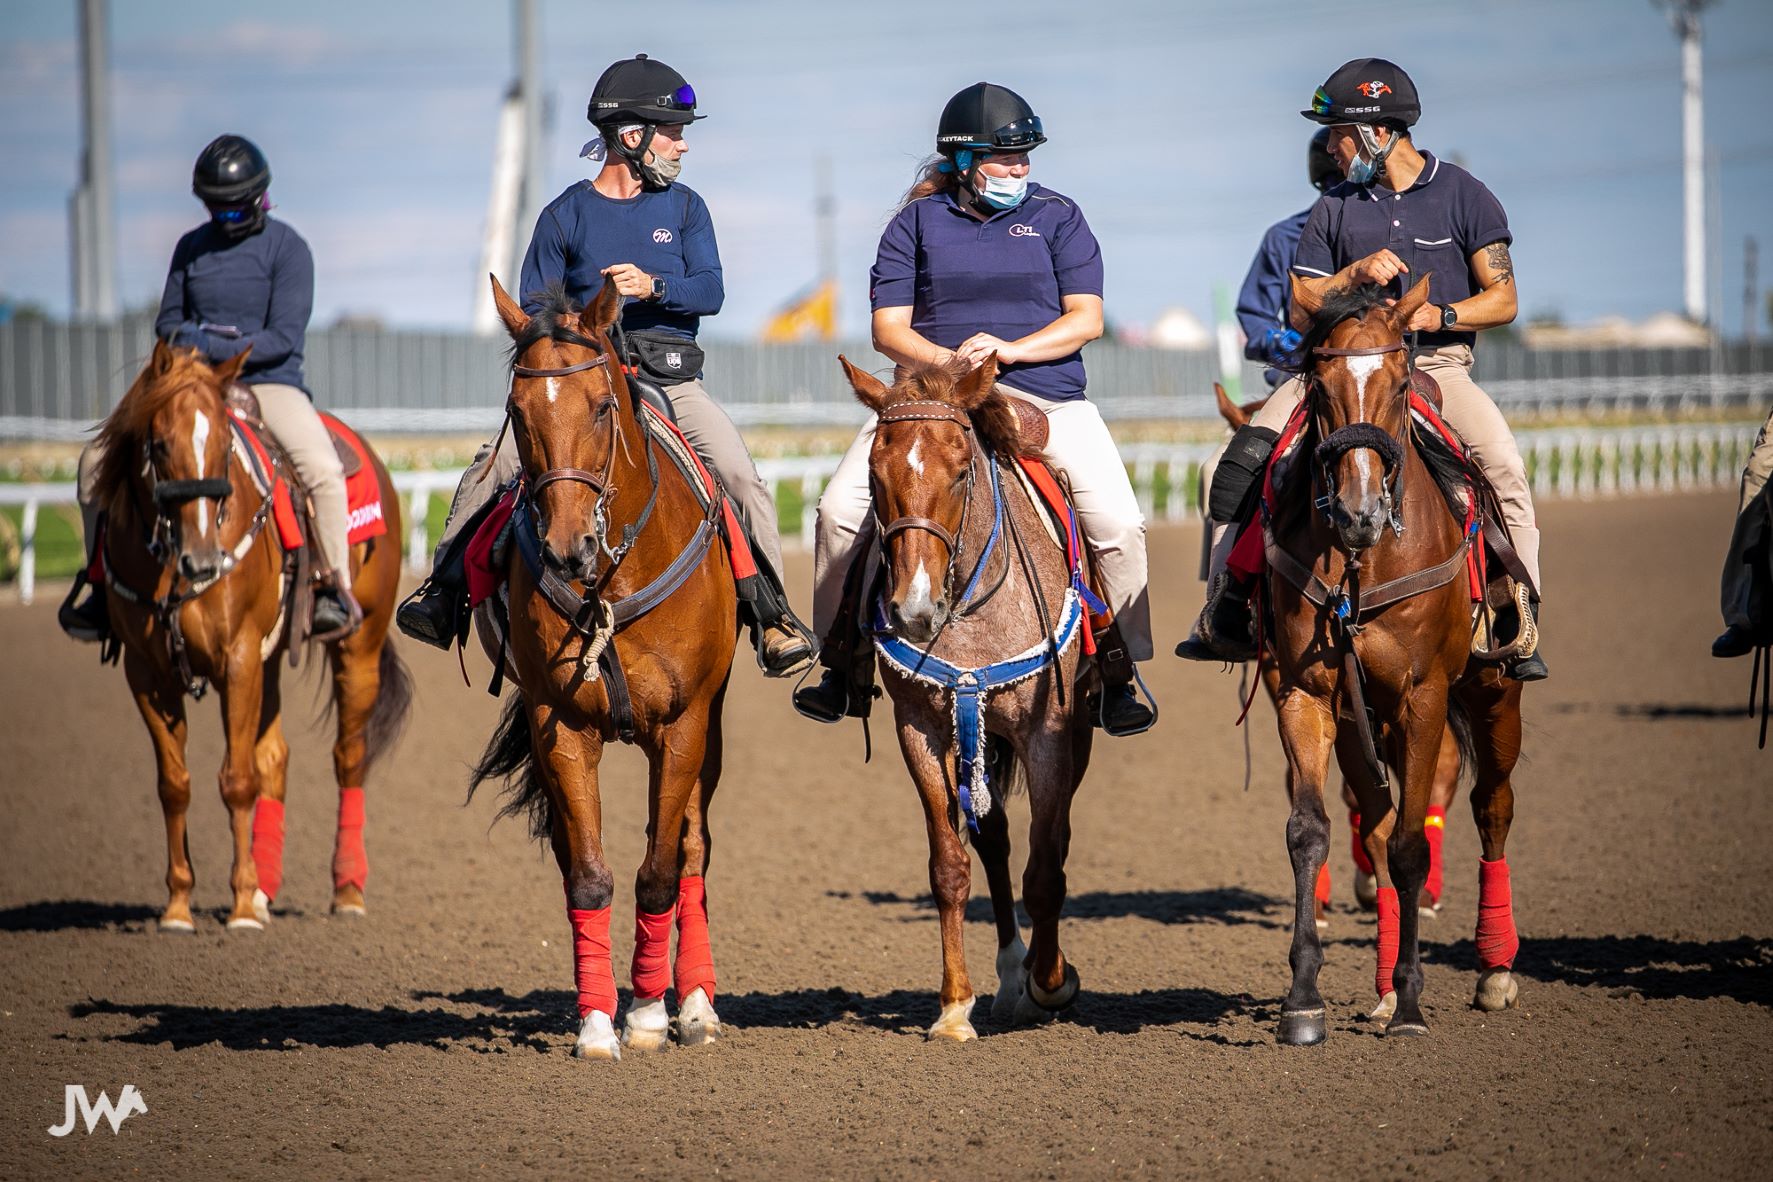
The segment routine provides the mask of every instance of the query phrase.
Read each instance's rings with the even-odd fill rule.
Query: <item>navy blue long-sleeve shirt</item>
[[[528,313],[538,309],[537,296],[551,284],[562,283],[572,302],[583,307],[604,285],[603,268],[626,262],[666,282],[663,299],[629,299],[621,320],[625,331],[655,331],[694,340],[702,317],[719,313],[724,301],[724,284],[712,219],[701,196],[679,182],[623,200],[604,196],[586,179],[568,188],[541,212],[522,269],[519,299]]]
[[[1288,329],[1289,275],[1310,212],[1309,208],[1269,227],[1245,278],[1237,300],[1236,313],[1246,339],[1244,353],[1247,358],[1267,365],[1264,376],[1271,390],[1289,375],[1272,367],[1279,359],[1270,352],[1268,344],[1269,329]]]
[[[307,389],[303,371],[306,332],[314,301],[314,267],[311,251],[300,235],[286,224],[268,217],[262,230],[243,239],[229,239],[210,221],[184,235],[175,247],[154,329],[160,339],[198,345],[212,363],[223,361],[252,345],[242,376],[245,383],[279,383]],[[237,338],[215,329],[237,329]]]

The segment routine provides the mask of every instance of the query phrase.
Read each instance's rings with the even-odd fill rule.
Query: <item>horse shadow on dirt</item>
[[[1182,924],[1252,925],[1272,930],[1289,928],[1291,901],[1234,886],[1192,890],[1085,891],[1067,896],[1062,915],[1063,920],[1094,920],[1133,917],[1169,925]],[[936,910],[931,894],[907,895],[892,891],[865,891],[827,890],[826,897],[841,900],[859,899],[872,905],[908,907],[917,913],[900,916],[900,922],[925,922]],[[989,923],[994,919],[990,898],[976,895],[969,900],[965,912],[968,922]],[[1029,919],[1018,903],[1018,920],[1027,927]]]
[[[1607,990],[1619,997],[1639,996],[1653,1000],[1697,1000],[1726,999],[1773,1009],[1773,939],[1743,937],[1713,941],[1685,940],[1646,935],[1523,938],[1515,969],[1523,978]],[[1473,972],[1479,967],[1474,943],[1470,938],[1444,943],[1423,942],[1423,960]]]
[[[151,923],[161,913],[156,909],[146,905],[70,899],[39,901],[0,909],[0,932],[52,933],[61,931],[117,929]]]

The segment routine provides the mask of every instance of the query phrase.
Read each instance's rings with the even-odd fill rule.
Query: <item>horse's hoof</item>
[[[1492,968],[1484,971],[1479,978],[1473,1004],[1475,1008],[1487,1012],[1496,1012],[1513,1007],[1516,1003],[1519,991],[1518,983],[1508,968]]]
[[[163,917],[158,922],[158,929],[163,932],[176,933],[195,933],[195,925],[191,919],[179,917]]]
[[[646,1000],[637,1000],[630,1004],[625,1016],[621,1041],[622,1047],[639,1052],[652,1052],[665,1049],[669,1045],[670,1021],[663,997]]]
[[[704,988],[698,987],[685,999],[680,1002],[677,1023],[678,1042],[685,1047],[699,1046],[716,1041],[723,1036],[724,1028]]]
[[[255,888],[252,904],[254,916],[263,924],[268,924],[270,920],[269,906],[271,901],[262,889]]]
[[[1326,918],[1318,917],[1315,921],[1315,925],[1316,929],[1320,934],[1328,932],[1330,928],[1330,923]]]
[[[1058,1013],[1070,1007],[1076,1000],[1081,988],[1079,975],[1073,964],[1066,962],[1061,984],[1057,989],[1049,993],[1041,988],[1030,974],[1026,979],[1026,992],[1031,1001],[1049,1013]]]
[[[1326,1010],[1322,1007],[1313,1009],[1292,1011],[1282,1010],[1277,1036],[1279,1042],[1284,1045],[1297,1046],[1312,1046],[1324,1042],[1327,1037]]]
[[[1419,917],[1425,919],[1437,919],[1441,910],[1441,902],[1437,900],[1432,900],[1426,903],[1419,903],[1418,910]]]
[[[573,1052],[575,1057],[592,1060],[619,1061],[621,1054],[621,1048],[610,1016],[594,1009],[583,1021]]]
[[[1370,874],[1362,874],[1357,872],[1354,877],[1354,892],[1357,903],[1364,911],[1372,911],[1376,910],[1378,886],[1376,875]]]
[[[1024,990],[1026,975],[1024,964],[1028,952],[1019,933],[1011,943],[997,952],[996,967],[999,984],[992,1003],[991,1016],[994,1022],[1007,1024],[1015,1021],[1017,1004]]]
[[[1420,1019],[1399,1021],[1395,1019],[1386,1026],[1384,1033],[1387,1037],[1426,1037],[1429,1033],[1429,1029],[1426,1023]]]
[[[975,1040],[978,1034],[970,1022],[970,1015],[976,1001],[976,997],[969,997],[964,1000],[944,1006],[940,1016],[927,1032],[927,1037],[932,1040],[944,1039],[959,1042]]]
[[[1397,1002],[1397,995],[1395,991],[1388,991],[1373,1010],[1367,1016],[1368,1021],[1389,1021],[1394,1015]]]
[[[366,916],[367,910],[363,894],[356,886],[348,886],[335,890],[334,900],[331,905],[331,915],[356,918]]]
[[[261,920],[253,916],[233,916],[226,922],[226,929],[233,931],[265,931],[265,925]]]

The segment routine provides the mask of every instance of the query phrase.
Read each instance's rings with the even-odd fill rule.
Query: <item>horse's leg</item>
[[[258,878],[258,886],[254,894],[254,914],[263,922],[268,922],[270,905],[278,895],[283,875],[284,811],[289,750],[281,722],[280,662],[274,660],[265,666],[260,715],[260,729],[254,753],[254,761],[259,779],[259,791],[253,814],[252,854]]]
[[[235,900],[227,922],[229,929],[264,930],[254,905],[259,880],[251,851],[253,813],[258,795],[259,781],[256,759],[262,709],[263,665],[259,655],[260,638],[247,632],[236,637],[227,656],[228,674],[216,682],[224,722],[225,752],[219,779],[220,794],[229,811],[234,850],[230,881]]]
[[[1325,1006],[1316,981],[1323,961],[1322,940],[1316,924],[1316,879],[1329,853],[1329,824],[1322,793],[1337,727],[1327,703],[1295,688],[1276,701],[1279,727],[1288,762],[1288,783],[1291,806],[1286,834],[1295,881],[1295,913],[1289,961],[1293,972],[1291,987],[1282,1003],[1278,1040],[1288,1045],[1315,1045],[1327,1036]]]
[[[1520,944],[1512,911],[1512,895],[1505,849],[1514,809],[1511,777],[1521,749],[1520,683],[1506,679],[1499,684],[1470,686],[1461,690],[1461,697],[1470,712],[1476,748],[1476,767],[1470,802],[1482,844],[1479,905],[1476,942],[1481,972],[1473,1004],[1481,1010],[1496,1011],[1515,1005],[1519,989],[1511,970]]]
[[[940,993],[941,1013],[928,1032],[928,1037],[966,1041],[978,1037],[969,1019],[975,1000],[964,957],[964,910],[970,894],[970,859],[958,833],[959,809],[949,785],[954,782],[956,763],[949,743],[919,728],[914,722],[901,717],[897,728],[901,749],[924,808],[929,849],[929,881],[938,910],[942,945],[943,979]]]
[[[689,709],[659,734],[648,753],[650,770],[648,848],[635,879],[636,914],[633,958],[631,964],[632,1000],[625,1017],[622,1041],[626,1047],[643,1051],[663,1049],[669,1039],[669,1020],[663,995],[671,983],[670,934],[679,897],[681,849],[689,800],[699,795],[699,782],[705,754],[707,715]]]
[[[366,621],[354,634],[330,646],[336,722],[333,758],[338,795],[338,811],[332,871],[335,890],[330,910],[337,915],[360,916],[366,913],[367,856],[363,836],[366,817],[364,771],[369,755],[366,738],[367,724],[382,686],[379,662],[381,645],[386,642],[386,619],[379,622]]]
[[[170,896],[158,924],[162,931],[195,931],[189,903],[195,875],[190,864],[186,824],[190,795],[190,778],[185,751],[187,724],[183,691],[163,678],[134,648],[125,648],[125,675],[154,746],[157,766],[157,786],[166,829],[168,860],[166,884]]]
[[[1376,915],[1375,947],[1376,957],[1375,985],[1379,1003],[1366,1015],[1370,1021],[1389,1020],[1395,1011],[1396,995],[1391,983],[1396,964],[1400,926],[1396,883],[1388,856],[1388,843],[1398,821],[1389,788],[1382,788],[1368,770],[1358,735],[1352,726],[1339,727],[1335,742],[1336,760],[1343,774],[1345,793],[1352,797],[1351,821],[1356,827],[1353,843],[1372,869],[1371,906]]]
[[[712,796],[719,782],[723,760],[723,714],[726,689],[723,685],[710,707],[703,761],[696,791],[691,794],[685,808],[677,909],[678,941],[674,973],[678,1002],[678,1041],[685,1046],[700,1045],[718,1038],[724,1032],[712,1003],[716,981],[709,936],[706,902],[706,875],[711,857],[711,835],[707,818]]]
[[[1007,813],[999,792],[993,808],[980,821],[973,843],[987,878],[997,931],[996,969],[998,984],[991,1011],[994,1021],[1013,1022],[1015,1007],[1024,990],[1025,966],[1027,948],[1022,939],[1016,914],[1014,892],[1009,865],[1011,845]],[[1015,771],[1015,753],[1000,739],[994,739],[990,769],[993,784],[1007,785]]]
[[[1425,822],[1425,836],[1428,842],[1429,862],[1426,885],[1426,905],[1421,909],[1424,918],[1436,916],[1441,908],[1444,885],[1443,848],[1446,814],[1456,796],[1460,764],[1460,756],[1456,741],[1449,727],[1443,735]]]
[[[1376,909],[1378,882],[1376,869],[1363,843],[1363,830],[1361,805],[1352,782],[1344,775],[1342,783],[1342,798],[1348,812],[1352,858],[1354,866],[1354,892],[1357,904],[1366,912]]]
[[[603,850],[598,771],[604,741],[596,730],[580,731],[556,724],[551,704],[529,705],[536,775],[543,775],[552,815],[550,830],[551,844],[564,880],[573,947],[580,1027],[573,1054],[581,1058],[619,1060],[620,1046],[613,1024],[617,996],[610,954],[610,911],[614,883]]]
[[[1401,780],[1398,811],[1386,850],[1387,863],[1395,886],[1398,927],[1397,961],[1390,980],[1397,994],[1395,1009],[1386,1029],[1389,1035],[1425,1035],[1428,1028],[1419,1008],[1423,979],[1419,947],[1420,904],[1429,869],[1430,855],[1424,825],[1446,726],[1447,687],[1432,682],[1419,684],[1409,694],[1403,726],[1395,731]]]
[[[1045,732],[1028,744],[1025,767],[1029,774],[1030,826],[1029,855],[1023,878],[1023,900],[1031,921],[1031,937],[1027,976],[1017,1015],[1020,1020],[1043,1020],[1072,1006],[1080,990],[1079,974],[1060,949],[1058,928],[1067,889],[1065,866],[1069,849],[1071,803],[1088,761],[1091,737],[1086,711],[1077,710],[1068,730]]]

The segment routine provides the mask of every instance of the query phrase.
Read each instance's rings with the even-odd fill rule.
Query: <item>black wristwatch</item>
[[[665,298],[666,292],[666,282],[664,278],[655,276],[652,280],[651,293],[651,298],[655,300],[661,300]]]
[[[1444,331],[1450,331],[1454,329],[1458,318],[1455,308],[1450,304],[1440,306],[1441,318],[1441,326]]]

